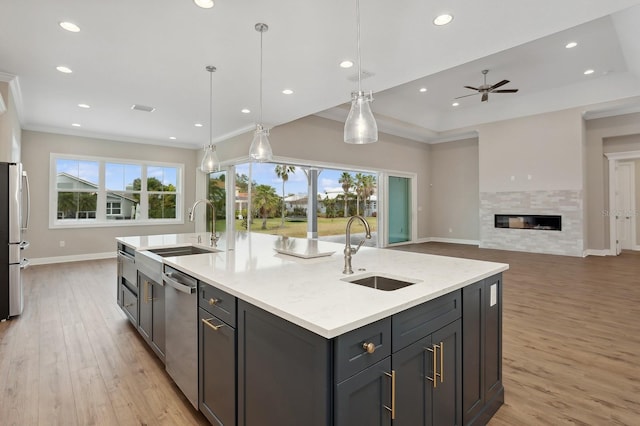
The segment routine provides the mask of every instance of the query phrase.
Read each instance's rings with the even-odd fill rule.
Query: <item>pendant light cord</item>
[[[209,128],[210,132],[209,145],[211,149],[213,145],[212,129],[213,125],[213,114],[212,110],[213,106],[213,96],[212,83],[212,79],[213,71],[210,71],[210,119]]]
[[[359,0],[356,0],[356,7],[357,29],[357,45],[358,67],[358,92],[361,92],[361,68],[360,33],[360,13]]]
[[[259,100],[260,106],[260,125],[262,125],[263,118],[262,114],[263,106],[263,31],[260,31],[260,96]]]

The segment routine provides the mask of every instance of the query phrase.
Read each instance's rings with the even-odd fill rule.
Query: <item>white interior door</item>
[[[632,250],[635,242],[633,236],[634,228],[633,224],[635,207],[634,194],[634,163],[619,162],[616,168],[616,187],[615,191],[616,201],[616,211],[615,209],[617,243],[616,244],[616,254],[618,254],[623,250]]]

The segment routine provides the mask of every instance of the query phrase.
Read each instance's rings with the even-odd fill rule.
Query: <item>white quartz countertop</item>
[[[288,238],[283,245],[283,237],[253,233],[239,232],[227,235],[223,233],[218,243],[219,252],[164,258],[165,263],[211,285],[326,338],[332,338],[509,269],[507,264],[364,247],[352,259],[354,275],[344,275],[342,271],[344,266],[343,245],[320,241]],[[138,250],[191,245],[206,246],[209,234],[178,234],[116,238],[120,242]],[[417,283],[394,291],[382,291],[343,281],[373,274]],[[300,254],[321,253],[322,257],[307,258],[277,253],[284,245]],[[198,235],[203,243],[198,244]]]

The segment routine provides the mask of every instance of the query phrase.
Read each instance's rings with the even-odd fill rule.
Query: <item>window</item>
[[[182,223],[182,179],[184,166],[179,164],[144,163],[125,160],[115,160],[103,158],[81,158],[73,156],[52,154],[50,173],[50,227],[85,226],[102,226],[132,224]]]

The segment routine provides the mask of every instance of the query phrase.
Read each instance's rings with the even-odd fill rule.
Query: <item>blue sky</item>
[[[275,172],[275,168],[276,164],[270,163],[252,163],[252,179],[259,184],[266,184],[276,188],[276,193],[281,194],[282,190],[282,180],[278,178]],[[318,192],[322,194],[334,192],[342,192],[341,184],[338,181],[344,170],[324,169],[319,173],[318,180]],[[307,194],[307,179],[305,174],[301,167],[296,167],[295,173],[289,174],[289,178],[285,186],[285,190],[286,194]],[[249,175],[249,163],[236,165],[236,174],[242,174]],[[357,172],[350,172],[354,177]]]
[[[107,189],[118,191],[122,191],[126,190],[128,186],[132,185],[133,181],[141,176],[141,166],[128,164],[114,163],[109,162],[105,164],[105,177]],[[57,173],[63,172],[73,176],[98,185],[99,162],[95,161],[86,161],[70,159],[59,159],[56,161]],[[177,181],[177,169],[172,167],[167,167],[147,166],[147,176],[156,178],[161,181],[166,185],[172,184],[176,187]]]

